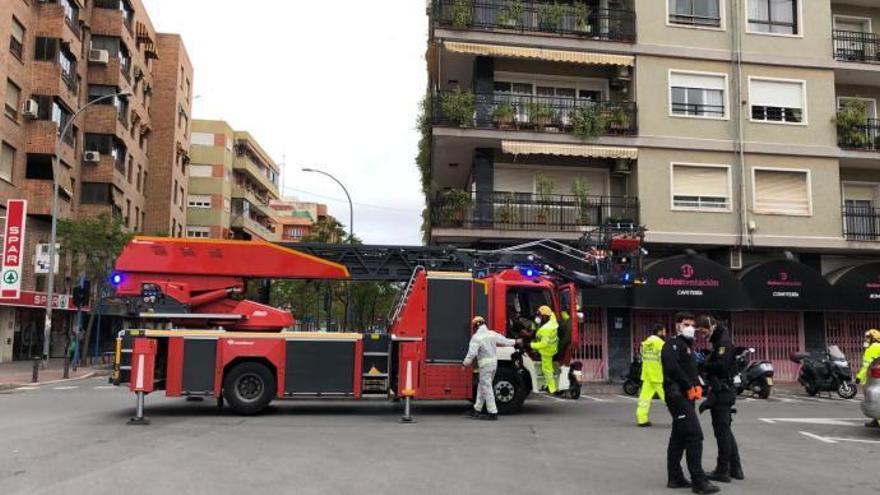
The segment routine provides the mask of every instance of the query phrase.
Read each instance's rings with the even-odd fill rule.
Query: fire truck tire
[[[264,364],[253,362],[243,362],[232,367],[226,374],[223,384],[223,396],[229,406],[235,413],[243,415],[252,415],[260,412],[267,407],[275,395],[276,381],[272,372]]]
[[[498,367],[494,380],[494,390],[496,402],[500,414],[512,414],[520,412],[528,392],[526,385],[514,369],[503,367]]]

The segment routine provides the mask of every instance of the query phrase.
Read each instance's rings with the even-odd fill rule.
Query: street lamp
[[[49,355],[50,345],[54,288],[55,256],[55,250],[57,239],[57,224],[59,188],[58,175],[60,162],[61,146],[75,119],[90,107],[106,100],[121,97],[129,97],[134,94],[130,91],[125,91],[99,97],[91,101],[76,111],[67,121],[60,132],[56,145],[52,164],[53,170],[53,190],[51,224],[49,247],[48,251],[49,259],[47,286],[46,316],[44,327],[43,361],[47,364]]]
[[[349,238],[349,242],[352,243],[354,242],[353,229],[353,204],[351,198],[348,191],[342,182],[341,182],[329,173],[319,170],[311,168],[302,168],[302,172],[307,172],[318,173],[327,176],[335,182],[341,187],[345,194],[348,200],[350,208]]]

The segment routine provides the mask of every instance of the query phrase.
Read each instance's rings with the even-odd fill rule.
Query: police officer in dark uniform
[[[697,329],[709,338],[712,348],[704,364],[704,370],[709,387],[707,400],[700,406],[700,413],[709,408],[711,413],[713,429],[717,441],[718,455],[715,470],[708,475],[710,480],[727,483],[731,482],[731,478],[739,480],[744,479],[736,440],[731,429],[732,419],[732,409],[736,400],[736,395],[733,379],[736,372],[736,352],[727,329],[719,324],[710,316],[701,316],[697,322]]]
[[[677,313],[676,324],[679,334],[665,343],[661,353],[661,359],[664,375],[664,388],[667,406],[672,417],[673,425],[667,451],[668,488],[684,488],[691,487],[693,492],[699,494],[711,494],[721,490],[710,483],[701,466],[703,434],[695,408],[695,400],[702,398],[702,389],[692,348],[696,331],[694,316],[688,313]],[[681,460],[684,452],[692,481],[688,482],[682,471]]]

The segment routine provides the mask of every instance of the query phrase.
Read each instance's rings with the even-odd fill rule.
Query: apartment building
[[[279,199],[278,183],[279,167],[248,132],[234,130],[228,123],[221,121],[193,120],[192,126],[187,204],[187,218],[186,237],[196,238],[277,240],[275,212],[270,207],[270,202]]]
[[[289,198],[270,202],[270,206],[276,213],[276,237],[283,242],[300,242],[314,232],[316,224],[329,221],[336,222],[334,218],[328,214],[328,206],[321,203],[300,201],[296,199]],[[340,237],[330,239],[330,242],[340,242]]]
[[[12,359],[25,359],[41,348],[46,275],[34,273],[34,257],[39,244],[48,244],[51,215],[53,179],[59,183],[59,218],[71,218],[107,213],[119,217],[131,231],[144,231],[146,214],[158,204],[146,194],[147,187],[172,169],[153,164],[153,156],[162,156],[163,146],[174,147],[173,139],[155,140],[176,123],[155,113],[166,106],[163,95],[156,94],[154,88],[178,77],[192,81],[192,67],[186,62],[182,73],[157,75],[162,35],[157,34],[142,4],[137,0],[9,0],[0,4],[0,36],[5,40],[0,59],[0,91],[4,99],[4,115],[0,122],[0,202],[4,208],[7,199],[22,198],[29,200],[22,299],[0,302],[0,362]],[[60,355],[70,318],[69,294],[76,277],[61,263],[55,291],[60,294],[51,345],[52,355]],[[131,97],[114,97],[86,109],[73,123],[72,130],[60,141],[60,165],[54,171],[52,163],[61,128],[87,103],[101,96],[129,92]],[[187,143],[183,132],[176,134],[182,143]],[[177,60],[178,53],[169,53],[168,60]],[[176,36],[180,52],[186,53]],[[175,234],[167,226],[162,232]],[[170,211],[166,223],[172,223]]]
[[[595,0],[570,2],[435,0],[429,2],[430,31],[428,57],[431,147],[430,240],[434,243],[494,247],[542,237],[575,243],[584,233],[611,222],[632,221],[647,227],[646,286],[625,290],[584,290],[582,303],[587,309],[579,358],[595,380],[623,374],[637,345],[654,322],[670,323],[676,309],[713,311],[731,326],[739,344],[758,348],[762,357],[773,360],[782,379],[792,379],[797,367],[788,361],[788,352],[839,344],[856,360],[864,330],[880,323],[880,209],[880,123],[876,115],[880,89],[880,6],[874,0]]]

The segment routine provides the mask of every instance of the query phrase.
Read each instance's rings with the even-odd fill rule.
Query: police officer
[[[699,332],[706,336],[711,344],[711,352],[706,358],[704,369],[709,387],[708,398],[700,407],[700,413],[707,407],[711,413],[713,429],[717,444],[718,452],[716,467],[708,476],[709,480],[727,483],[731,482],[731,478],[739,480],[744,479],[736,440],[731,428],[732,420],[732,409],[736,400],[736,395],[733,379],[736,372],[736,354],[728,330],[719,324],[710,316],[704,315],[699,318],[696,325]]]
[[[717,493],[720,489],[710,483],[701,466],[703,435],[695,408],[694,401],[702,397],[702,388],[692,349],[696,330],[694,316],[689,313],[678,313],[675,317],[678,335],[666,342],[662,350],[661,359],[664,375],[664,386],[667,406],[672,417],[673,424],[667,451],[668,488],[683,488],[690,487],[694,493],[701,494]],[[681,467],[681,460],[685,451],[692,482],[686,480]]]

